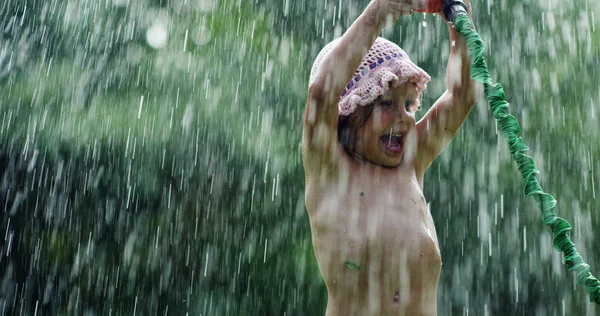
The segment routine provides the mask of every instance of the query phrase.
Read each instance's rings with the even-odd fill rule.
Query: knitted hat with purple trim
[[[417,93],[421,93],[425,89],[427,84],[430,80],[430,76],[423,70],[413,63],[407,55],[402,49],[392,42],[383,38],[379,37],[375,41],[342,93],[338,102],[338,109],[339,115],[347,116],[353,113],[358,105],[364,106],[374,101],[380,96],[385,94],[390,88],[399,86],[405,82],[411,82],[416,85]],[[321,66],[323,58],[339,40],[338,38],[325,46],[318,55],[311,69],[310,82],[314,80],[316,74]]]

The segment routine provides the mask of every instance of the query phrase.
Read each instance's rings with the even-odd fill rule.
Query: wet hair
[[[353,156],[355,145],[356,133],[367,121],[371,115],[374,107],[377,102],[373,102],[367,105],[357,107],[354,112],[347,116],[339,115],[338,120],[338,139],[340,143],[349,155]]]

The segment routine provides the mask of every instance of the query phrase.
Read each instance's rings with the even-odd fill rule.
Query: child
[[[306,205],[310,218],[314,251],[328,291],[327,315],[437,315],[437,285],[442,263],[435,228],[422,191],[424,173],[432,161],[449,143],[467,116],[477,98],[475,84],[470,78],[470,64],[465,41],[449,26],[451,45],[447,74],[447,90],[418,123],[415,119],[420,95],[430,78],[423,70],[416,66],[398,46],[378,36],[386,24],[425,7],[424,0],[372,0],[365,10],[342,36],[327,45],[318,56],[312,68],[304,122],[303,156],[306,178]]]

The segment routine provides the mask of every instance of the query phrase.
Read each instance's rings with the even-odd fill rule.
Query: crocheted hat
[[[338,102],[338,109],[339,115],[347,116],[353,113],[358,105],[364,106],[372,102],[389,90],[390,86],[395,87],[399,86],[405,82],[410,82],[415,83],[417,89],[417,93],[421,93],[425,89],[427,84],[430,80],[430,76],[423,70],[413,63],[408,56],[402,49],[392,42],[383,38],[379,37],[375,41],[342,93]],[[310,83],[314,80],[318,69],[320,68],[323,58],[339,40],[338,38],[325,46],[318,55],[312,67],[310,77]]]

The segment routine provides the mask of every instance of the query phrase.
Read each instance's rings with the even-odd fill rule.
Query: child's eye
[[[380,103],[383,107],[384,106],[388,107],[393,105],[393,101],[391,100],[381,100]]]
[[[406,100],[405,105],[406,110],[411,111],[416,111],[416,102],[414,101],[407,101]]]

